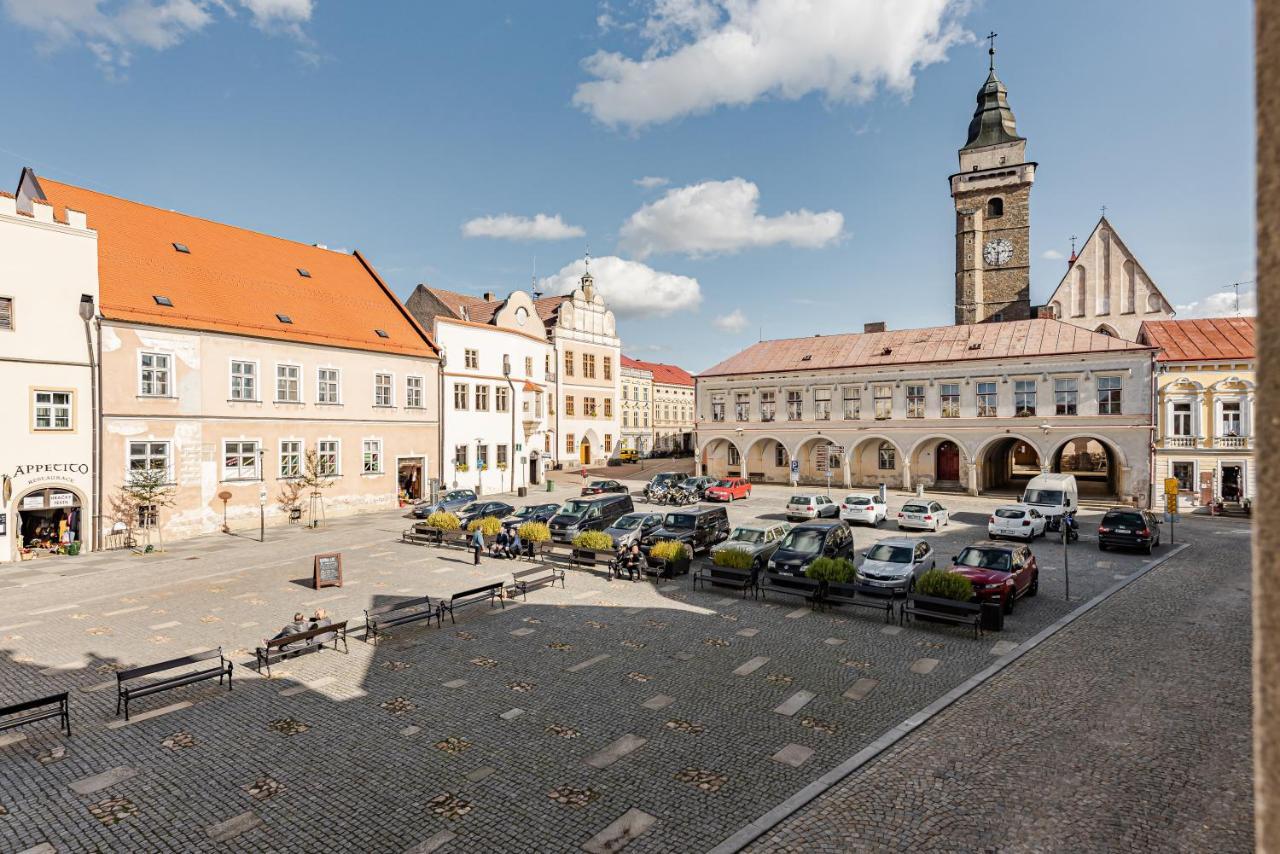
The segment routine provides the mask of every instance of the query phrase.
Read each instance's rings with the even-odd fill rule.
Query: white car
[[[799,495],[791,497],[785,508],[785,515],[788,521],[805,520],[810,520],[824,517],[837,518],[839,514],[839,506],[825,495]]]
[[[993,539],[1004,537],[1031,540],[1046,533],[1047,519],[1038,509],[1019,504],[998,507],[988,519],[988,534]]]
[[[942,526],[949,524],[949,513],[941,504],[936,501],[913,500],[903,505],[897,516],[897,525],[899,529],[914,528],[936,531]]]
[[[877,526],[887,517],[887,503],[882,500],[878,494],[850,494],[844,498],[840,505],[839,518],[851,523],[856,522]]]

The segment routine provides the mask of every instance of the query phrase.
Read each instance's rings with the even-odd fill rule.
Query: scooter
[[[1073,510],[1064,514],[1062,518],[1062,524],[1065,529],[1065,535],[1068,543],[1078,541],[1079,537],[1078,528],[1078,524],[1075,519],[1075,514]]]

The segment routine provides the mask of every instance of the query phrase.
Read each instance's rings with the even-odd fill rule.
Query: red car
[[[750,498],[751,492],[751,485],[747,480],[740,478],[727,478],[719,481],[705,490],[704,499],[709,500],[731,502],[736,499]]]
[[[965,549],[953,558],[950,571],[965,575],[972,583],[978,601],[1000,601],[1005,613],[1011,613],[1016,600],[1025,596],[1035,596],[1038,591],[1038,568],[1035,557],[1027,545],[998,543],[978,543]]]

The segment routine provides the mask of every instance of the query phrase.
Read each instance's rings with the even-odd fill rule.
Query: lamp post
[[[483,495],[483,487],[482,482],[483,472],[487,463],[487,459],[482,456],[483,442],[483,437],[476,437],[476,444],[477,483],[477,494]]]
[[[260,542],[265,542],[265,507],[267,495],[266,491],[265,474],[265,449],[259,447],[259,472],[261,480],[259,496],[260,502]]]

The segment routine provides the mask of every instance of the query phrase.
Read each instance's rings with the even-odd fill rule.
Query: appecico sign
[[[14,478],[54,473],[64,473],[89,474],[89,465],[82,463],[54,463],[52,464],[40,464],[24,466],[17,466],[14,471]]]

